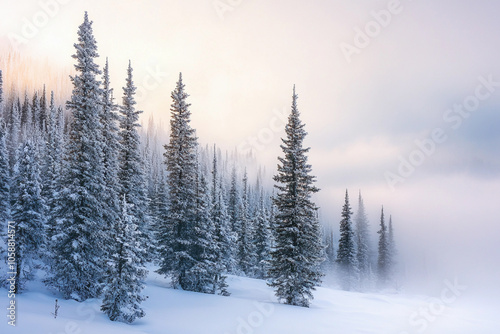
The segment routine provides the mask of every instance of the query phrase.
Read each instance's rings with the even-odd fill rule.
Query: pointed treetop
[[[382,205],[381,214],[381,219],[380,224],[383,230],[387,229],[386,228],[384,217],[384,209]]]
[[[292,105],[292,113],[294,113],[298,114],[297,106],[297,102],[298,96],[296,93],[295,88],[295,84],[293,87]]]

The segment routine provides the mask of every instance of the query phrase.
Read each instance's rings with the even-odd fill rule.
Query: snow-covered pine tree
[[[191,291],[207,293],[215,293],[217,289],[216,283],[217,271],[218,267],[216,261],[219,250],[219,246],[215,237],[215,227],[211,217],[210,206],[210,197],[205,173],[198,168],[196,175],[196,211],[195,218],[193,222],[193,241],[191,247],[191,254],[194,264],[188,271],[188,276],[192,279],[191,287]]]
[[[40,131],[43,133],[46,129],[46,125],[48,121],[49,114],[49,110],[47,105],[46,88],[44,83],[42,93],[40,99],[40,114],[39,112],[37,123],[38,121]]]
[[[254,233],[252,221],[249,216],[249,194],[248,179],[246,169],[245,170],[242,184],[243,184],[241,204],[239,208],[239,231],[237,243],[238,251],[237,256],[239,268],[245,275],[252,276],[256,260],[256,253],[255,244],[253,243]]]
[[[73,85],[71,100],[67,102],[67,107],[72,113],[64,173],[63,189],[58,195],[56,211],[58,224],[56,230],[51,267],[52,271],[47,283],[57,288],[65,298],[72,298],[79,301],[100,296],[104,273],[107,271],[107,246],[112,243],[109,236],[110,224],[104,218],[107,205],[102,199],[103,194],[107,191],[102,160],[102,151],[103,141],[100,120],[103,93],[97,77],[101,72],[94,60],[98,57],[96,41],[93,35],[92,24],[85,11],[84,20],[78,31],[78,43],[74,44],[76,52],[73,56],[76,61],[75,69],[77,74],[71,78]]]
[[[40,129],[40,117],[42,110],[41,103],[40,105],[41,99],[40,101],[39,95],[37,91],[35,91],[32,98],[32,114],[31,123],[33,127],[32,131],[33,130],[35,130],[39,131]]]
[[[377,233],[379,234],[378,251],[378,260],[377,265],[378,283],[381,288],[385,287],[388,282],[389,276],[390,258],[390,254],[388,234],[387,227],[385,223],[383,207],[382,206],[380,224],[380,229]]]
[[[110,260],[111,264],[109,274],[106,279],[103,302],[101,308],[102,311],[107,314],[110,320],[131,323],[137,318],[145,317],[145,313],[139,304],[146,299],[141,293],[144,287],[144,280],[147,274],[143,261],[146,251],[142,246],[139,240],[141,233],[138,228],[137,218],[130,214],[130,208],[132,204],[128,203],[124,196],[121,205],[122,211],[113,229],[113,242],[114,248]]]
[[[225,202],[224,197],[224,192],[222,178],[219,174],[219,169],[216,151],[214,146],[214,154],[212,164],[212,172],[211,203],[210,212],[212,221],[214,225],[214,242],[216,243],[215,264],[215,286],[221,295],[229,295],[226,288],[227,288],[226,277],[224,273],[233,266],[232,262],[230,224]]]
[[[358,198],[358,209],[354,220],[355,222],[355,233],[357,248],[357,258],[359,267],[360,277],[362,281],[369,279],[370,261],[371,256],[370,255],[371,245],[369,231],[369,226],[368,221],[365,210],[363,199],[360,191]]]
[[[173,102],[171,106],[170,135],[169,143],[165,147],[165,154],[168,176],[168,204],[169,215],[162,221],[158,232],[160,252],[160,267],[157,273],[164,274],[171,274],[173,286],[180,287],[185,290],[193,290],[196,278],[189,274],[195,263],[192,252],[194,240],[193,226],[196,215],[196,176],[198,167],[196,161],[197,139],[195,131],[190,124],[190,116],[189,105],[186,100],[188,95],[184,90],[185,86],[182,81],[181,73],[175,89],[171,95]]]
[[[9,156],[9,166],[11,175],[13,175],[13,169],[14,165],[17,160],[16,154],[18,149],[21,137],[21,106],[20,101],[18,98],[13,101],[10,111],[8,119],[8,126],[7,124],[8,131],[7,144]]]
[[[313,298],[312,291],[321,281],[320,265],[322,261],[323,248],[320,229],[316,215],[317,208],[311,199],[311,195],[319,190],[313,184],[315,177],[311,175],[311,167],[307,162],[307,153],[310,148],[303,148],[303,142],[306,132],[300,118],[300,114],[297,108],[297,97],[294,86],[291,113],[285,128],[286,136],[281,147],[285,157],[279,157],[278,174],[273,177],[278,184],[274,185],[278,192],[274,200],[276,210],[274,226],[276,239],[274,248],[271,254],[272,258],[270,264],[269,275],[271,279],[269,286],[276,288],[276,296],[287,304],[309,307],[309,300]]]
[[[33,278],[35,261],[40,258],[41,254],[45,249],[45,241],[44,234],[46,208],[44,200],[41,194],[41,183],[39,159],[35,145],[28,139],[19,149],[16,173],[14,181],[15,187],[13,190],[12,218],[15,223],[16,249],[16,279],[15,284],[17,293],[23,288],[25,283]]]
[[[25,94],[21,112],[21,126],[22,136],[27,136],[27,134],[31,133],[32,127],[32,109],[29,101],[28,94],[25,90]]]
[[[6,143],[7,131],[5,123],[0,118],[0,227],[3,229],[0,235],[4,235],[6,228],[6,223],[9,218],[10,214],[10,181],[11,181],[9,173],[9,157]],[[1,77],[0,78],[0,84],[1,82]]]
[[[3,74],[1,69],[0,72],[0,116],[4,117],[4,111],[3,94]]]
[[[253,225],[255,228],[254,239],[256,258],[254,272],[256,278],[263,278],[267,277],[267,271],[270,259],[271,243],[271,234],[269,224],[270,216],[264,202],[265,194],[261,185],[260,187],[260,194],[258,200],[258,204],[255,215]]]
[[[396,262],[396,258],[397,252],[394,236],[393,226],[392,221],[392,215],[390,215],[389,221],[387,238],[388,244],[388,251],[389,267],[388,271],[390,280],[394,278]]]
[[[242,205],[241,200],[240,188],[238,183],[236,167],[234,164],[231,171],[229,189],[227,196],[227,210],[229,222],[229,229],[231,245],[231,265],[228,269],[228,272],[232,273],[236,273],[238,270],[238,245],[237,245],[240,232],[240,220],[239,222],[240,213],[239,211]]]
[[[342,211],[342,218],[340,222],[340,235],[337,253],[337,261],[342,288],[345,290],[351,290],[356,288],[359,280],[359,269],[356,254],[356,245],[354,232],[351,219],[352,213],[347,190],[346,189],[345,202]]]
[[[239,233],[239,210],[241,199],[240,193],[239,191],[237,178],[236,167],[237,166],[233,165],[231,176],[231,181],[228,199],[228,214],[230,219],[231,229],[236,237]]]
[[[44,156],[44,174],[42,178],[44,186],[43,185],[42,194],[48,208],[46,217],[47,221],[46,235],[49,243],[55,233],[56,217],[54,210],[55,210],[57,203],[57,195],[61,188],[61,179],[63,152],[62,134],[59,128],[57,110],[54,99],[54,94],[52,90],[46,122],[46,153]]]
[[[102,194],[103,201],[107,204],[107,209],[104,215],[104,219],[108,222],[108,226],[112,226],[113,222],[119,219],[121,213],[123,215],[123,208],[120,208],[120,194],[122,191],[118,174],[120,170],[119,157],[122,148],[120,144],[120,140],[118,124],[119,117],[117,112],[118,106],[114,103],[113,94],[113,90],[110,86],[109,65],[107,57],[103,71],[102,80],[103,86],[101,100],[102,98],[102,108],[100,111],[100,121],[103,141],[104,143],[102,150],[102,162],[104,170],[104,180],[106,192]],[[133,213],[126,211],[130,214]]]
[[[336,263],[335,250],[335,245],[334,232],[333,228],[329,223],[324,229],[325,247],[326,245],[325,252],[325,261],[323,262],[323,266],[325,270],[329,272],[333,271],[334,268]]]
[[[144,248],[149,247],[150,243],[148,239],[150,227],[148,214],[148,206],[145,179],[140,148],[140,138],[137,129],[140,126],[138,122],[140,111],[135,109],[135,99],[136,87],[133,81],[131,62],[129,61],[127,72],[126,86],[123,89],[123,98],[122,105],[120,109],[120,147],[119,162],[120,168],[118,173],[118,177],[121,184],[121,191],[120,196],[125,195],[128,203],[133,205],[130,208],[130,214],[138,219],[139,230],[142,234],[141,241]]]

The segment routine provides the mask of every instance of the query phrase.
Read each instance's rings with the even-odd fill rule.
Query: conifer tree
[[[387,227],[385,223],[383,206],[381,212],[380,225],[380,229],[377,233],[379,234],[378,251],[378,260],[377,264],[378,274],[378,282],[380,287],[384,287],[388,282],[389,277],[390,261],[390,249]]]
[[[9,169],[12,176],[13,174],[13,169],[14,165],[17,160],[16,154],[20,143],[21,137],[21,105],[19,99],[14,100],[10,109],[10,114],[8,118],[8,133],[7,142],[9,158]]]
[[[120,110],[121,115],[120,122],[120,148],[119,161],[120,167],[118,177],[121,184],[121,191],[120,196],[125,196],[128,203],[133,205],[130,208],[130,214],[138,219],[139,230],[142,234],[141,241],[144,248],[149,244],[148,240],[149,228],[149,217],[147,216],[148,208],[145,179],[140,148],[140,138],[137,129],[140,126],[138,122],[139,116],[142,111],[135,110],[135,98],[136,88],[133,81],[131,62],[129,61],[127,72],[126,86],[123,89],[123,101]]]
[[[255,228],[254,240],[256,257],[255,266],[254,270],[256,278],[266,278],[270,259],[271,243],[271,235],[269,223],[269,213],[264,203],[264,191],[261,186],[258,202],[258,205],[254,219],[254,223],[253,224]]]
[[[4,117],[4,111],[3,94],[3,77],[2,70],[0,70],[0,116]]]
[[[104,290],[104,296],[101,310],[107,314],[110,320],[131,323],[137,318],[145,317],[145,313],[139,304],[146,299],[141,293],[144,287],[144,280],[147,274],[143,261],[146,251],[139,241],[141,233],[138,228],[137,219],[129,213],[131,204],[127,203],[125,195],[121,204],[122,212],[119,218],[115,223],[113,231],[114,248],[111,257],[111,264],[109,273]]]
[[[309,300],[313,298],[312,291],[320,283],[322,274],[319,267],[322,261],[323,248],[319,224],[316,218],[317,209],[310,196],[319,190],[313,184],[316,178],[311,175],[311,167],[307,162],[307,153],[310,148],[303,148],[303,140],[306,135],[297,106],[297,97],[294,86],[291,113],[285,128],[286,134],[286,139],[282,139],[282,149],[285,157],[279,157],[278,172],[273,178],[278,184],[274,185],[278,191],[274,200],[276,211],[274,226],[276,239],[269,270],[270,286],[276,288],[276,296],[287,304],[309,307]]]
[[[219,169],[216,151],[214,150],[214,154],[212,164],[212,177],[211,200],[211,218],[214,225],[214,240],[216,248],[215,251],[215,274],[214,283],[220,295],[230,295],[227,291],[226,275],[224,273],[232,267],[231,246],[229,219],[223,194],[224,194],[222,178],[219,174]]]
[[[323,265],[327,271],[331,271],[334,269],[336,262],[334,241],[334,233],[333,228],[329,225],[325,227],[324,235],[325,237],[325,257],[326,257],[324,262]]]
[[[397,253],[394,235],[392,220],[392,215],[390,215],[389,221],[387,238],[388,242],[388,251],[389,267],[388,271],[389,275],[389,279],[393,279],[395,267],[396,265],[396,257]]]
[[[351,217],[352,213],[347,190],[346,189],[345,201],[342,212],[342,219],[340,222],[340,235],[337,253],[337,261],[340,274],[341,284],[344,290],[350,290],[357,287],[357,285],[359,278],[359,269],[356,254],[356,246],[355,237],[352,225]]]
[[[366,216],[365,208],[363,200],[361,193],[359,193],[358,202],[358,208],[357,213],[355,217],[355,233],[357,248],[357,258],[359,267],[360,277],[363,281],[370,277],[369,276],[370,262],[370,251],[371,247],[370,241],[368,220]]]
[[[107,190],[104,177],[104,167],[102,161],[102,148],[103,142],[100,118],[102,103],[102,90],[97,77],[101,72],[94,60],[98,57],[96,41],[93,35],[92,24],[85,12],[84,21],[78,29],[78,43],[74,44],[76,51],[72,58],[76,59],[75,67],[77,74],[71,78],[73,85],[71,100],[67,102],[67,107],[72,113],[64,174],[63,189],[58,195],[56,212],[58,224],[56,228],[55,243],[52,251],[51,276],[46,282],[54,286],[66,297],[81,301],[99,296],[102,288],[103,276],[106,271],[107,247],[111,242],[109,238],[110,223],[104,219],[107,206],[102,197]]]
[[[3,235],[5,230],[4,225],[8,219],[10,215],[10,190],[9,159],[6,142],[7,132],[6,126],[2,119],[0,122],[0,225],[3,229],[0,235]],[[1,82],[1,70],[0,72],[0,84]],[[1,95],[1,89],[0,92]]]
[[[49,116],[49,110],[47,104],[46,89],[45,85],[43,85],[42,96],[41,94],[40,101],[40,112],[38,116],[38,122],[40,131],[44,132],[45,131]]]
[[[54,99],[54,93],[51,92],[50,104],[48,109],[46,129],[47,133],[46,150],[44,165],[44,174],[42,178],[44,186],[42,190],[42,194],[48,209],[46,217],[47,219],[47,228],[46,233],[49,241],[55,233],[56,216],[54,211],[57,205],[57,195],[61,190],[61,181],[63,151],[62,134],[59,127],[57,111]]]
[[[230,219],[231,229],[236,236],[239,232],[239,211],[238,211],[241,206],[240,201],[241,203],[241,198],[239,194],[238,184],[237,179],[236,166],[233,166],[231,174],[231,183],[229,192],[228,207],[228,214]]]
[[[196,211],[195,218],[193,222],[193,241],[191,247],[191,254],[194,265],[189,270],[189,275],[193,281],[190,290],[198,292],[209,293],[215,293],[217,289],[216,283],[217,271],[218,267],[216,261],[219,250],[219,246],[215,238],[215,227],[210,212],[210,199],[207,182],[204,173],[198,169],[196,177],[197,177],[196,186]]]
[[[37,91],[35,91],[32,98],[32,108],[31,123],[33,128],[30,130],[40,130],[40,122],[42,110],[41,103],[40,105],[41,100]]]
[[[172,93],[171,118],[170,124],[171,128],[169,144],[165,146],[165,154],[168,176],[168,215],[162,222],[159,230],[160,266],[158,273],[171,275],[173,286],[180,287],[185,290],[191,290],[195,289],[196,278],[190,271],[195,264],[193,253],[194,234],[193,229],[196,216],[196,185],[197,165],[196,161],[197,139],[195,131],[190,124],[190,116],[189,105],[186,100],[188,95],[184,90],[185,86],[182,81],[181,73],[175,89]]]
[[[34,274],[34,261],[40,258],[45,249],[44,229],[45,225],[45,215],[46,208],[44,200],[41,194],[41,183],[39,159],[35,145],[28,139],[25,144],[20,147],[19,158],[17,165],[14,183],[13,195],[12,218],[15,223],[16,249],[16,292],[23,288],[26,281],[32,279]]]
[[[230,255],[231,257],[230,262],[231,264],[228,268],[228,272],[232,273],[236,273],[238,270],[238,240],[240,232],[240,208],[242,207],[240,190],[237,178],[236,166],[233,165],[231,172],[229,187],[229,191],[227,197],[227,210],[229,222],[229,231],[230,247],[231,251]]]
[[[25,136],[32,131],[32,109],[29,101],[28,94],[25,90],[25,94],[21,112],[21,125],[22,135]]]
[[[239,221],[238,248],[238,261],[240,269],[246,275],[252,276],[255,263],[255,246],[253,242],[253,234],[254,234],[252,222],[249,216],[249,200],[248,179],[246,170],[245,170],[243,179],[242,200],[239,209]]]

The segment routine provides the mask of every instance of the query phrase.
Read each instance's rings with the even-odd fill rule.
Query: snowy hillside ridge
[[[465,302],[467,288],[457,280],[451,279],[442,281],[442,291],[434,298],[423,296],[410,296],[394,294],[348,292],[326,287],[318,287],[309,309],[278,303],[271,288],[262,280],[228,275],[230,297],[196,293],[171,288],[170,281],[150,270],[144,293],[148,297],[143,306],[146,316],[130,325],[111,321],[100,311],[101,299],[89,299],[84,302],[59,299],[60,308],[56,319],[53,315],[56,297],[38,282],[32,282],[29,290],[17,296],[18,310],[18,321],[16,327],[9,326],[5,318],[0,325],[0,333],[81,334],[92,333],[120,334],[135,333],[162,334],[166,333],[185,334],[272,334],[276,333],[299,334],[307,333],[316,334],[329,333],[352,334],[356,333],[405,334],[423,333],[436,334],[494,334],[498,322],[493,311],[490,318],[486,318]],[[0,304],[5,307],[7,300],[7,291],[0,288]]]

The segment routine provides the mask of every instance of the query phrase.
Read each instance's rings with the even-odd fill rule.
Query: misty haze
[[[1,333],[439,333],[497,333],[500,329],[500,201],[500,38],[499,4],[494,1],[348,1],[172,0],[116,1],[29,0],[0,3],[0,280],[0,304],[6,315],[0,323]]]

